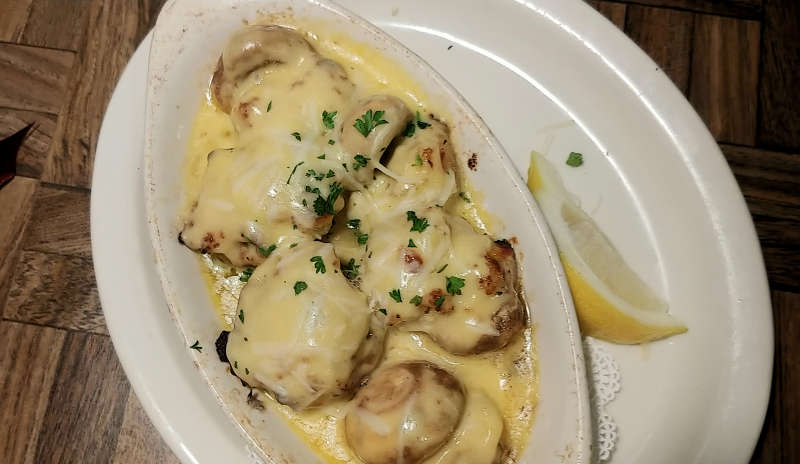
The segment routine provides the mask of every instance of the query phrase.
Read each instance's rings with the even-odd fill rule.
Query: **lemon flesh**
[[[668,313],[668,305],[636,274],[593,220],[572,200],[572,196],[566,190],[556,170],[538,153],[532,151],[528,179],[528,187],[536,199],[552,231],[572,294],[582,334],[611,342],[622,344],[639,344],[660,339],[687,331],[687,327],[676,318]]]

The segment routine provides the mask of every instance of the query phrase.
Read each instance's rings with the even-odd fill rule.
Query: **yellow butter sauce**
[[[519,457],[525,447],[532,426],[537,399],[538,382],[532,328],[528,327],[502,351],[472,356],[458,356],[445,352],[425,335],[392,330],[388,335],[384,363],[412,359],[422,359],[434,362],[453,372],[470,391],[481,391],[491,398],[503,415],[504,428],[502,441],[512,458]],[[290,17],[272,18],[268,21],[291,26],[307,32],[306,37],[319,53],[342,64],[362,95],[381,93],[390,94],[402,99],[410,108],[435,114],[446,122],[445,115],[435,107],[435,102],[407,72],[390,59],[368,45],[354,41],[345,34],[323,23],[298,20]],[[265,404],[285,417],[290,427],[327,463],[358,463],[346,443],[343,430],[343,421],[348,403],[340,401],[307,411],[297,412],[263,395]],[[190,134],[184,169],[184,211],[188,209],[199,191],[208,153],[215,149],[236,146],[236,135],[229,117],[213,104],[209,93],[205,93]],[[200,258],[200,264],[212,301],[220,319],[221,329],[230,330],[231,316],[236,314],[236,299],[241,286],[235,285],[236,275],[229,267],[217,265],[208,258]],[[461,178],[460,189],[470,201],[454,195],[447,206],[448,210],[465,218],[476,228],[491,234],[499,230],[497,219],[482,207],[482,193],[475,191]]]

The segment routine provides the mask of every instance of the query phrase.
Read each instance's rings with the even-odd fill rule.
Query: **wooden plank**
[[[691,57],[692,39],[695,14],[678,10],[631,5],[627,10],[625,32],[635,42],[654,60],[685,95],[688,89],[691,64]]]
[[[624,29],[626,18],[626,12],[627,6],[624,4],[604,2],[604,1],[593,0],[588,2],[589,4],[613,23],[620,29]]]
[[[94,0],[70,0],[67,6],[63,0],[33,0],[27,20],[20,42],[37,46],[76,51],[80,50],[86,34],[91,5]]]
[[[3,316],[7,319],[22,322],[27,322],[56,327],[105,334],[107,330],[99,301],[91,259],[30,251],[23,251],[14,272]]]
[[[765,5],[762,34],[761,61],[762,72],[759,87],[760,106],[758,124],[758,146],[777,148],[795,152],[800,151],[800,106],[800,50],[800,3],[796,0],[768,0]]]
[[[133,391],[131,391],[128,400],[120,433],[118,439],[113,461],[114,464],[134,464],[145,463],[180,464],[180,462],[171,451],[150,421]]]
[[[783,289],[800,290],[800,283],[797,279],[797,272],[800,267],[800,195],[800,154],[781,153],[728,145],[720,145],[736,177],[755,222],[771,283],[775,287]]]
[[[58,184],[90,188],[93,157],[102,117],[115,84],[131,54],[149,29],[158,1],[127,2],[123,1],[107,2],[96,0],[90,4],[86,36],[79,48],[79,58],[69,83],[70,93],[64,112],[59,119],[54,137],[53,152],[42,177],[45,181]]]
[[[47,161],[53,133],[55,129],[56,117],[50,114],[4,108],[0,108],[0,139],[7,137],[31,123],[36,124],[23,143],[17,155],[17,174],[26,177],[39,178]]]
[[[47,49],[4,43],[0,43],[0,107],[4,107],[57,114],[62,107],[68,79],[75,57],[74,53],[65,51]]]
[[[762,0],[601,0],[602,3],[619,3],[631,5],[637,5],[670,8],[700,13],[706,13],[723,16],[729,16],[747,19],[759,19],[762,13]]]
[[[778,314],[778,323],[775,328],[780,332],[781,345],[775,348],[780,351],[782,365],[780,381],[780,391],[782,408],[785,412],[782,416],[782,458],[784,463],[795,463],[800,462],[800,408],[800,390],[797,385],[800,380],[800,293],[773,292],[773,305]]]
[[[756,141],[758,66],[760,27],[758,22],[704,15],[698,15],[695,19],[689,95],[692,104],[708,126],[716,141],[752,146]]]
[[[66,338],[50,398],[50,404],[44,419],[39,437],[35,463],[61,462],[66,463],[106,463],[111,462],[122,422],[130,387],[115,354],[110,339],[104,336],[74,332],[70,332]]]
[[[14,275],[21,248],[23,234],[31,216],[32,204],[39,181],[18,176],[0,190],[0,205],[2,205],[2,220],[0,220],[0,313],[4,307],[12,279]]]
[[[29,14],[32,0],[16,0],[4,3],[3,7],[3,13],[0,17],[0,41],[14,42],[18,40],[22,34],[24,28]]]
[[[24,249],[71,256],[91,257],[91,247],[89,223],[89,207],[90,195],[88,190],[61,187],[47,184],[42,184],[37,192],[35,198],[32,217],[25,235]]]
[[[65,336],[65,332],[55,329],[1,321],[0,327],[0,398],[0,463],[33,463],[38,436],[48,404],[49,393],[52,385]]]

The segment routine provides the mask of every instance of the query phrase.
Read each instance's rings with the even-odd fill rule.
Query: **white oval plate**
[[[747,463],[762,423],[768,397],[772,356],[772,333],[768,289],[756,237],[742,197],[714,141],[687,102],[652,61],[611,24],[580,1],[549,0],[488,2],[406,0],[396,3],[348,0],[340,2],[384,29],[428,61],[465,96],[494,131],[522,174],[526,171],[530,149],[544,151],[560,168],[567,184],[637,270],[671,302],[672,312],[689,324],[689,333],[645,348],[604,345],[620,363],[624,386],[609,410],[618,423],[620,438],[612,462],[685,463]],[[133,57],[109,105],[97,149],[92,200],[93,253],[102,305],[120,360],[148,414],[177,455],[186,462],[247,462],[250,454],[194,368],[168,314],[152,258],[140,188],[142,180],[141,158],[148,41]],[[587,162],[578,170],[568,170],[560,162],[568,151],[582,151]]]
[[[483,206],[497,218],[501,229],[493,231],[499,237],[518,237],[517,250],[521,281],[530,307],[530,323],[535,329],[536,372],[539,378],[536,418],[520,462],[562,463],[561,454],[572,454],[568,462],[586,462],[591,440],[588,400],[581,343],[574,311],[558,256],[543,217],[511,162],[483,121],[442,77],[400,43],[348,11],[322,0],[276,0],[266,5],[260,0],[172,0],[165,3],[154,29],[149,62],[147,105],[145,125],[145,183],[146,205],[156,259],[167,303],[188,346],[198,339],[207,349],[191,355],[221,404],[253,446],[267,459],[290,462],[317,462],[314,453],[295,436],[280,415],[269,408],[262,412],[254,409],[246,402],[247,391],[219,360],[212,346],[221,331],[217,316],[205,291],[207,283],[198,270],[197,255],[178,242],[180,205],[188,131],[222,50],[233,33],[241,28],[244,21],[255,22],[265,14],[287,14],[313,23],[322,22],[331,30],[345,33],[354,41],[369,44],[404,68],[433,101],[427,103],[448,119],[458,162],[462,164],[461,172],[472,187],[484,195]],[[466,163],[472,153],[480,154],[476,170],[467,169]]]

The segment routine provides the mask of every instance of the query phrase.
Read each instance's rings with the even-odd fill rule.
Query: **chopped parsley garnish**
[[[358,119],[354,123],[354,127],[365,137],[367,137],[373,129],[379,125],[388,123],[388,121],[382,119],[385,112],[382,110],[374,111],[369,109]]]
[[[403,135],[408,138],[412,137],[414,135],[415,131],[415,125],[413,121],[409,122],[404,130]]]
[[[355,259],[351,258],[348,263],[342,263],[341,266],[342,272],[345,277],[352,280],[358,277],[360,272],[359,271],[360,265],[355,263]]]
[[[326,154],[322,153],[324,154],[321,154],[321,155],[316,158],[318,159],[322,159],[322,160],[326,159]]]
[[[321,181],[324,177],[325,179],[325,173],[319,173],[314,170],[314,169],[310,169],[306,171],[306,177],[312,177],[318,181]]]
[[[238,317],[241,322],[244,323],[244,313],[243,309],[239,311]]]
[[[465,279],[454,276],[447,276],[446,279],[446,291],[452,295],[462,295],[461,289],[465,286]]]
[[[437,272],[438,273],[439,273],[443,272],[448,265],[449,264],[446,264],[442,266]]]
[[[327,178],[331,178],[335,176],[335,172],[334,171],[329,169],[325,176]]]
[[[415,248],[417,247],[413,240],[411,239],[409,239],[407,247],[411,248]]]
[[[423,232],[429,225],[427,218],[417,218],[415,211],[407,211],[407,220],[412,222],[412,226],[410,230],[411,231]]]
[[[245,368],[245,371],[246,375],[249,375],[250,372],[248,368]]]
[[[289,248],[293,248],[297,246],[299,244],[297,243],[292,243],[289,247]]]
[[[337,199],[343,190],[343,188],[338,182],[334,182],[330,185],[329,194],[325,199],[319,193],[314,202],[314,210],[318,216],[333,215],[335,214],[335,210],[334,206]]]
[[[399,289],[394,289],[389,292],[389,296],[394,300],[399,303],[402,302],[402,297]]]
[[[239,277],[240,282],[248,282],[253,273],[254,269],[252,268],[247,268],[242,271],[242,272]]]
[[[268,104],[267,111],[268,112],[270,112],[272,107],[272,100],[270,100]]]
[[[237,369],[238,369],[238,361],[235,360],[234,363],[234,368]]]
[[[367,243],[369,236],[369,234],[357,232],[356,235],[358,244],[363,245]]]
[[[302,203],[304,207],[305,207],[309,206],[307,205],[307,201],[304,197],[304,199],[302,199]]]
[[[309,193],[311,193],[320,194],[321,192],[318,187],[312,187],[307,185],[305,188],[305,191]]]
[[[575,152],[571,152],[568,156],[567,161],[566,159],[566,164],[572,167],[577,167],[582,165],[583,163],[583,156],[581,153]]]
[[[203,347],[199,345],[199,340],[197,340],[189,347],[199,352],[202,352]]]
[[[334,145],[335,143],[336,142],[332,139],[329,139],[328,142],[329,145]]]
[[[345,171],[349,172],[349,168],[347,167],[346,163],[342,163],[342,165],[345,170]]]
[[[411,165],[414,166],[422,166],[422,159],[420,155],[418,154],[417,153],[415,160],[415,162]]]
[[[326,272],[326,268],[323,260],[321,256],[315,256],[310,259],[310,262],[314,263],[315,271],[315,273],[320,273],[325,274]]]
[[[371,158],[366,157],[360,154],[356,154],[354,157],[353,168],[357,171],[362,167],[366,167],[368,162]]]
[[[379,308],[378,311],[385,315],[387,315],[387,310],[384,308]]]
[[[360,219],[355,218],[353,219],[348,220],[346,224],[348,229],[358,230],[360,227]]]
[[[308,286],[306,282],[302,281],[296,281],[293,288],[296,296],[308,288]]]
[[[425,129],[431,125],[421,120],[420,113],[418,110],[416,113],[416,126],[420,129]]]
[[[272,244],[267,247],[266,248],[258,244],[253,240],[248,237],[243,235],[243,236],[248,242],[256,247],[258,251],[262,256],[267,257],[277,248],[276,244]]]
[[[464,201],[468,203],[471,203],[471,200],[465,192],[459,192],[459,197]]]
[[[441,295],[443,296],[439,296],[434,302],[434,304],[438,309],[443,304],[445,300],[445,296]]]
[[[286,183],[287,185],[289,184],[292,177],[300,165],[304,164],[304,161],[300,161],[302,162],[297,163],[292,170],[289,177],[288,178]]]
[[[419,295],[415,295],[414,297],[409,300],[409,303],[414,304],[412,305],[419,306],[422,302],[423,300],[421,296]]]
[[[337,111],[330,112],[324,111],[322,113],[322,119],[324,126],[328,129],[334,129],[335,123],[334,124],[334,119],[337,114]]]
[[[301,141],[301,134],[298,132],[294,132],[290,134],[293,137],[298,141]]]

